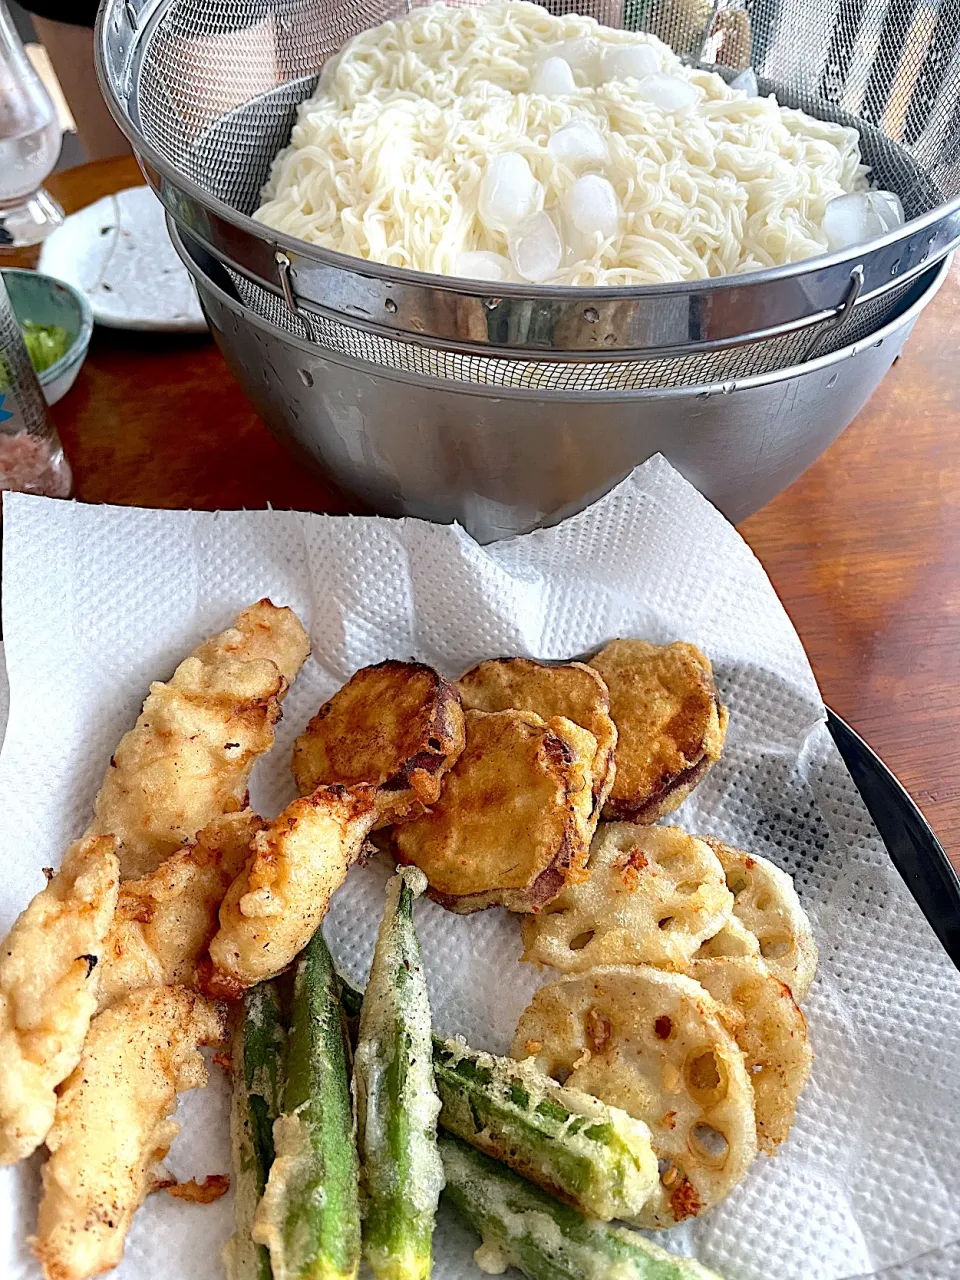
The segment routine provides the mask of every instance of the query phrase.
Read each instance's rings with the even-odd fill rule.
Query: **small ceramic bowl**
[[[37,376],[48,405],[55,404],[70,390],[85,359],[92,335],[93,319],[90,307],[85,298],[71,286],[52,277],[34,271],[14,268],[3,268],[2,275],[14,313],[21,325],[28,321],[41,325],[59,325],[68,332],[69,344],[63,356]]]

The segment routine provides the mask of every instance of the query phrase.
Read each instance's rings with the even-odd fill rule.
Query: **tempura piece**
[[[118,879],[117,841],[109,835],[76,841],[68,850],[60,870],[18,918],[0,951],[0,1164],[11,1164],[29,1155],[42,1143],[54,1119],[56,1088],[76,1067],[91,1017],[96,1007],[100,960],[117,899]]]
[[[693,961],[688,973],[724,1008],[725,1021],[742,1051],[754,1091],[757,1132],[760,1149],[770,1156],[787,1139],[795,1117],[798,1101],[810,1075],[814,1055],[808,1041],[805,1019],[786,984],[777,979],[759,957],[727,957]]]
[[[580,876],[588,855],[593,809],[592,765],[598,748],[594,736],[562,716],[546,723],[533,712],[510,710],[491,713],[466,711],[466,748],[447,777],[441,797],[426,817],[394,827],[390,835],[399,861],[418,866],[427,875],[430,896],[453,912],[468,913],[499,904],[519,913],[539,910],[560,892],[566,883]]]
[[[576,662],[549,664],[519,657],[486,660],[467,671],[457,682],[464,708],[489,712],[511,709],[533,712],[548,721],[554,717],[563,717],[581,726],[595,737],[597,745],[592,767],[595,805],[598,819],[614,783],[617,731],[610,714],[610,697],[604,681],[590,666]]]
[[[218,912],[227,889],[245,865],[253,836],[267,824],[248,809],[215,819],[199,833],[194,843],[168,857],[154,873],[121,884],[114,920],[105,945],[100,974],[99,1007],[103,1009],[139,987],[173,984],[194,984],[196,963],[205,953],[218,927]]]
[[[744,1058],[728,1026],[725,1009],[691,978],[644,965],[601,966],[540,988],[520,1019],[511,1053],[518,1058],[533,1057],[539,1069],[571,1088],[585,1091],[647,1123],[661,1171],[660,1186],[633,1221],[642,1228],[666,1228],[705,1212],[728,1194],[743,1178],[757,1152],[754,1094]]]
[[[568,885],[541,913],[523,919],[524,960],[552,966],[564,972],[583,972],[598,965],[647,963],[666,968],[684,969],[704,941],[716,934],[730,917],[734,899],[725,882],[723,868],[708,843],[676,827],[645,827],[630,823],[601,823],[591,847],[588,880]]]
[[[178,1091],[201,1087],[207,1082],[207,1070],[197,1046],[222,1043],[226,1025],[221,1008],[192,990],[171,986],[138,990],[93,1020],[78,1066],[63,1086],[47,1144],[51,1153],[42,1173],[43,1187],[37,1234],[31,1244],[48,1280],[84,1280],[118,1265],[134,1212],[143,1202],[151,1186],[158,1162],[164,1158],[179,1128],[171,1117]]]
[[[378,817],[378,787],[368,783],[350,787],[334,784],[320,787],[311,795],[294,801],[275,820],[254,836],[247,865],[229,888],[220,910],[220,927],[209,947],[209,959],[202,964],[201,984],[212,995],[236,999],[246,989],[283,971],[306,945],[324,918],[333,894],[343,882]]]
[[[676,810],[721,756],[729,715],[720,702],[710,659],[692,644],[677,642],[661,647],[641,640],[615,640],[602,649],[589,663],[603,678],[609,690],[611,714],[619,732],[615,755],[616,776],[602,816],[607,820],[649,824]]]
[[[710,837],[705,837],[723,867],[728,887],[734,895],[733,915],[757,940],[757,949],[769,970],[790,989],[797,1003],[803,1002],[815,974],[819,956],[810,921],[801,905],[791,877],[766,859],[734,848]],[[714,956],[725,954],[721,945],[715,949],[708,947],[703,954]]]
[[[291,768],[301,795],[307,795],[324,783],[375,783],[380,788],[378,827],[419,817],[440,797],[445,775],[464,749],[464,721],[458,689],[433,668],[421,663],[390,660],[361,669],[322,706],[295,743]]]
[[[114,833],[122,843],[121,872],[124,878],[141,877],[155,870],[165,858],[194,839],[198,831],[221,814],[240,810],[246,806],[248,780],[255,761],[272,746],[282,698],[310,651],[307,635],[293,611],[262,600],[240,614],[232,628],[202,643],[176,670],[168,683],[154,683],[135,727],[123,737],[115,752],[95,802],[95,817],[87,834]]]

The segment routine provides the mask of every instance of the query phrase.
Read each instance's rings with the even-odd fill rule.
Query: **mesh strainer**
[[[99,13],[97,48],[101,77],[112,108],[171,215],[230,269],[247,304],[271,318],[282,304],[296,333],[306,333],[322,346],[340,323],[368,332],[373,362],[392,349],[391,339],[447,348],[452,353],[496,347],[499,355],[603,354],[619,351],[680,361],[671,377],[685,377],[683,359],[694,353],[714,352],[721,377],[755,373],[760,339],[779,365],[806,358],[830,329],[882,314],[906,284],[960,240],[960,15],[952,0],[751,0],[732,6],[721,0],[563,0],[548,7],[591,14],[609,25],[652,30],[689,60],[728,73],[752,63],[764,90],[815,115],[855,125],[878,183],[899,193],[910,220],[905,227],[869,245],[793,266],[716,280],[640,288],[578,289],[502,285],[492,298],[489,286],[385,267],[309,246],[250,219],[274,155],[287,139],[298,105],[312,90],[319,68],[349,37],[413,7],[406,0],[106,0]],[[591,390],[591,362],[581,358],[574,389]]]

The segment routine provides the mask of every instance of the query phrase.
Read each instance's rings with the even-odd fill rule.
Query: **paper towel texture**
[[[0,929],[6,929],[85,822],[110,751],[136,716],[150,680],[166,677],[195,643],[263,594],[296,610],[312,636],[313,654],[286,702],[275,749],[254,771],[252,803],[271,816],[295,794],[288,766],[293,740],[322,702],[358,667],[389,657],[415,656],[454,676],[481,658],[511,653],[553,658],[583,653],[616,636],[691,640],[710,654],[731,719],[725,756],[679,813],[681,823],[768,857],[793,874],[821,945],[821,968],[805,1007],[817,1061],[790,1140],[776,1159],[759,1158],[742,1186],[704,1220],[660,1237],[669,1247],[693,1252],[729,1280],[827,1280],[885,1274],[908,1280],[949,1276],[960,1236],[960,981],[894,870],[825,729],[817,688],[797,636],[758,562],[731,526],[661,459],[651,460],[591,509],[555,528],[482,548],[455,526],[279,512],[191,513],[85,506],[17,495],[4,500],[3,622],[10,687],[9,723],[0,761]],[[423,901],[416,909],[437,1028],[494,1051],[505,1051],[519,1014],[544,976],[521,964],[518,920],[496,909],[461,919]],[[220,1277],[219,1247],[231,1228],[231,1203],[192,1207],[159,1194],[137,1217],[118,1276],[125,1280]],[[364,980],[382,909],[386,863],[354,869],[333,904],[324,930],[339,965]],[[226,1083],[214,1068],[210,1089],[186,1096],[170,1165],[179,1176],[198,1176],[227,1170]],[[23,1240],[33,1225],[37,1160],[0,1180],[0,1274],[14,1279],[37,1275]],[[446,1280],[472,1275],[475,1238],[445,1215],[437,1239],[435,1277]]]

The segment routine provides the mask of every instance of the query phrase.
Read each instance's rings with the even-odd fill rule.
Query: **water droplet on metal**
[[[387,298],[385,301],[385,308],[389,313],[394,314],[398,311],[398,304],[391,298]]]
[[[410,327],[417,331],[422,331],[424,327],[422,319],[415,316],[410,319]]]
[[[615,343],[616,339],[614,334],[605,334],[603,341],[605,346],[609,347],[613,347]]]
[[[314,385],[314,379],[311,373],[305,369],[299,369],[298,371],[300,378],[304,385],[309,388]]]
[[[484,299],[484,306],[490,311],[494,310],[499,306],[501,299],[493,297]]]
[[[596,324],[599,320],[599,313],[597,309],[592,307],[589,307],[584,310],[583,315],[584,319],[590,324]]]
[[[891,266],[890,271],[891,275],[896,275],[899,271],[901,263],[900,259],[897,259]]]
[[[838,383],[839,376],[836,372],[828,379],[827,386],[828,389],[833,387]]]
[[[726,395],[733,393],[737,389],[737,385],[735,381],[727,381],[722,384],[721,388],[722,394]]]

